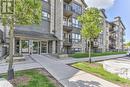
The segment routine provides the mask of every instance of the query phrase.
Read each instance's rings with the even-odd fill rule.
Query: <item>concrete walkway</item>
[[[14,66],[13,66],[15,71],[25,70],[30,69],[38,68],[42,68],[41,65],[40,65],[37,63],[22,63],[18,64],[14,64]],[[8,64],[4,65],[1,65],[0,68],[0,74],[5,73],[7,73],[8,68]]]
[[[63,63],[63,60],[62,62],[60,61],[53,60],[49,58],[45,57],[47,56],[37,55],[32,55],[31,57],[36,61],[44,68],[56,79],[65,87],[121,87],[119,86],[114,84],[110,82],[109,82],[97,77],[85,72],[81,71]]]
[[[109,87],[107,86],[112,87],[120,87],[114,84],[97,77],[90,74],[76,69],[66,64],[74,63],[77,62],[88,61],[88,58],[74,59],[75,58],[63,59],[65,60],[56,59],[52,56],[36,55],[31,55],[31,58],[33,59],[30,59],[27,61],[19,63],[15,63],[14,65],[14,69],[15,71],[31,69],[38,68],[44,68],[55,78],[65,87]],[[109,59],[113,59],[118,57],[122,57],[126,55],[115,55],[113,56],[114,55],[110,56],[96,57],[92,58],[92,61],[97,61]],[[3,63],[5,64],[0,64],[0,74],[3,73],[7,73],[8,65],[7,63]]]
[[[13,65],[15,71],[25,70],[30,69],[38,68],[42,68],[42,66],[38,63],[30,58],[29,56],[24,56],[26,57],[26,61],[16,62],[14,63],[14,67]],[[0,74],[5,73],[7,73],[8,67],[8,63],[0,63]]]
[[[93,62],[94,60],[94,62],[106,60],[115,59],[117,58],[126,56],[126,54],[121,54],[117,55],[113,55],[105,56],[93,57],[91,58]],[[65,64],[70,64],[74,63],[79,62],[89,61],[89,58],[69,58],[65,59],[59,61]]]

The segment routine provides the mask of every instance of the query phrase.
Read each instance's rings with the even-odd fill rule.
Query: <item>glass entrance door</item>
[[[46,41],[42,41],[41,44],[41,53],[47,53],[47,42]]]
[[[38,42],[33,42],[33,54],[39,54],[39,47]]]

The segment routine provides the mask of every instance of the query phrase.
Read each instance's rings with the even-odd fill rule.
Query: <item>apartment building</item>
[[[14,44],[13,48],[15,48],[11,51],[13,51],[14,55],[33,54],[45,54],[50,53],[54,54],[58,53],[62,53],[66,54],[74,52],[85,51],[84,44],[82,43],[83,41],[80,34],[81,25],[76,18],[77,18],[77,16],[81,15],[85,9],[87,5],[86,4],[84,1],[85,0],[42,0],[43,5],[42,14],[43,14],[42,21],[40,25],[27,25],[23,26],[17,25],[15,26],[14,35]],[[9,28],[10,27],[6,26],[6,33],[5,38],[8,43],[9,40],[8,41],[9,36]],[[3,27],[0,28],[2,31],[3,29]],[[10,44],[6,44],[8,45]],[[2,24],[1,25],[2,27]]]
[[[79,21],[77,20],[77,16],[81,15],[84,12],[87,5],[85,4],[84,0],[64,0],[64,6],[63,10],[64,8],[63,17],[63,41],[64,39],[63,43],[64,47],[63,45],[63,52],[65,53],[80,52],[84,52],[85,50],[85,43],[82,39],[80,33],[81,25]]]
[[[77,52],[83,52],[87,51],[87,44],[82,38],[80,34],[80,31],[82,26],[78,20],[77,21],[77,16],[81,15],[85,10],[85,9],[87,6],[84,0],[42,0],[43,5],[42,14],[43,14],[42,21],[40,25],[27,25],[23,26],[17,25],[15,26],[14,37],[14,44],[12,52],[13,50],[14,55],[33,54],[49,54],[47,53],[54,54],[61,54],[59,53],[67,54]],[[125,28],[120,18],[119,17],[115,18],[115,21],[111,23],[111,22],[106,21],[107,16],[105,14],[105,9],[104,11],[102,8],[101,13],[103,20],[102,27],[102,31],[100,34],[99,38],[94,40],[93,45],[93,49],[97,52],[103,52],[108,51],[112,49],[122,49],[123,37]],[[2,30],[3,34],[3,39],[5,43],[4,45],[4,49],[5,47],[7,51],[9,47],[9,28],[7,25],[5,30],[1,23],[0,25],[0,30]],[[118,31],[116,35],[118,35],[115,42],[111,40],[115,39],[113,38],[111,39],[112,36],[110,36],[112,32],[111,33],[111,29],[119,28],[118,29]],[[110,47],[113,46],[114,48]],[[120,41],[119,39],[120,37]]]
[[[99,37],[94,39],[94,41],[92,41],[92,50],[95,52],[105,52],[106,50],[107,48],[108,50],[108,47],[106,43],[107,43],[106,37],[107,39],[108,37],[107,38],[108,34],[107,36],[108,32],[109,28],[108,29],[106,21],[107,17],[105,13],[105,10],[103,9],[100,10],[100,14],[101,16],[103,21],[102,22],[101,27],[102,29],[99,35]]]
[[[109,50],[111,50],[122,51],[123,49],[123,43],[124,45],[123,41],[124,42],[125,28],[125,27],[121,20],[121,17],[115,17],[113,22],[109,22]]]
[[[114,51],[123,51],[123,46],[125,31],[125,27],[121,19],[121,17],[116,17],[115,16],[114,21],[110,22],[106,20],[107,18],[107,16],[105,14],[105,10],[103,9],[101,9],[101,15],[103,19],[102,27],[102,31],[99,36],[99,37],[94,40],[92,44],[93,48],[91,49],[95,52],[99,52]]]

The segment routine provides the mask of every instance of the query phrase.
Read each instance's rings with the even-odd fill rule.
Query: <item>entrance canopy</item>
[[[15,28],[15,32],[13,33],[15,33],[15,37],[23,38],[30,39],[34,39],[43,40],[41,39],[48,40],[58,40],[57,37],[51,34],[47,34],[33,31],[28,31],[16,30]]]

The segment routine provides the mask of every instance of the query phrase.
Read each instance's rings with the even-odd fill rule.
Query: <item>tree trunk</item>
[[[2,16],[2,24],[3,22],[2,26],[3,24],[3,30],[4,28],[3,33],[3,40],[5,44],[6,41],[6,30],[7,26],[6,28],[7,24],[7,17],[3,15]]]
[[[91,39],[89,39],[89,63],[91,63],[92,62],[91,57]]]
[[[3,37],[4,43],[6,43],[6,25],[4,26]]]
[[[87,54],[88,50],[88,40],[84,40],[86,41],[86,46],[85,51]]]
[[[9,61],[8,74],[8,80],[10,80],[14,79],[14,70],[12,66],[13,66],[13,46],[14,32],[14,18],[12,17],[10,25],[10,47],[9,45],[10,49],[9,56]]]

